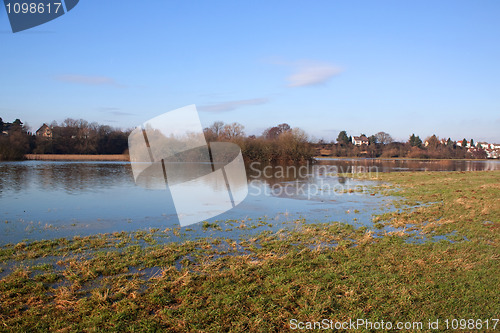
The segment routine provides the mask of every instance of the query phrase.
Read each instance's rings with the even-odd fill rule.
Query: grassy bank
[[[124,154],[106,155],[91,155],[69,154],[26,154],[24,159],[31,160],[46,160],[59,161],[57,160],[64,161],[129,161],[129,156]]]
[[[379,179],[387,182],[373,191],[398,197],[398,211],[374,218],[379,229],[354,228],[331,220],[323,224],[307,225],[297,222],[297,230],[262,234],[257,237],[236,242],[222,239],[205,239],[178,244],[156,245],[153,239],[157,233],[179,232],[174,230],[128,233],[7,245],[0,250],[0,259],[6,265],[15,267],[3,275],[0,285],[0,331],[168,331],[247,332],[289,331],[291,319],[303,322],[327,319],[338,321],[365,319],[374,322],[422,322],[422,331],[429,331],[427,322],[440,320],[439,332],[446,331],[444,320],[465,319],[483,320],[481,329],[466,328],[461,331],[491,331],[500,310],[498,287],[500,283],[499,255],[500,233],[500,172],[441,173],[399,173],[381,174]],[[443,237],[440,241],[417,242],[410,234],[425,235],[427,239]],[[372,331],[364,326],[357,331]]]

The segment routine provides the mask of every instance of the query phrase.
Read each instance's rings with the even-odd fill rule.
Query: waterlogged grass
[[[425,172],[403,173],[381,173],[377,175],[377,179],[389,183],[376,188],[375,191],[401,198],[396,206],[405,207],[396,212],[387,213],[376,217],[373,222],[400,228],[411,228],[428,235],[439,235],[448,234],[456,231],[455,239],[467,239],[474,243],[482,243],[498,247],[500,234],[500,171],[485,171],[483,172]]]
[[[491,320],[499,317],[500,307],[498,296],[499,276],[500,172],[476,172],[471,173],[407,173],[378,175],[385,183],[372,191],[400,197],[398,211],[374,217],[381,231],[332,222],[311,225],[298,220],[295,229],[261,233],[257,236],[238,240],[219,238],[165,244],[155,241],[162,233],[182,234],[182,229],[103,235],[8,245],[0,249],[3,270],[0,285],[0,331],[89,331],[248,332],[290,331],[290,320],[306,321],[364,319],[374,321],[422,321],[426,332],[428,320],[474,319]],[[419,244],[409,241],[408,230],[427,235],[453,235],[438,241],[429,241]],[[219,228],[218,224],[205,223],[204,228]],[[417,208],[406,208],[417,203]],[[389,225],[394,231],[386,231]]]

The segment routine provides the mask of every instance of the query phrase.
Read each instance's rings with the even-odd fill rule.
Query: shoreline
[[[422,158],[417,158],[395,157],[392,158],[388,157],[375,157],[371,158],[365,157],[348,157],[342,156],[344,157],[322,156],[315,156],[314,159],[319,160],[324,160],[328,159],[333,160],[348,160],[352,159],[361,160],[399,160],[422,161],[500,161],[500,159],[457,159],[437,158],[430,158],[426,159]]]
[[[129,162],[129,155],[122,154],[110,155],[90,155],[68,154],[26,154],[25,157],[26,160],[35,160],[58,161],[125,161]]]
[[[126,161],[130,161],[129,156],[125,154],[103,155],[93,155],[85,154],[87,155],[73,154],[25,154],[25,160],[35,160],[58,161]],[[430,159],[408,158],[384,158],[346,157],[315,156],[314,159],[319,161],[324,160],[381,160],[394,161],[398,160],[421,161],[500,161],[500,159],[435,159],[437,158]]]

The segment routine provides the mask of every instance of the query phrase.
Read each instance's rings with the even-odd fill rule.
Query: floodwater
[[[477,171],[500,170],[500,160],[423,160],[401,159],[378,159],[336,158],[320,158],[318,164],[325,165],[332,165],[338,167],[339,169],[343,168],[344,172],[350,172],[353,168],[361,171],[364,169],[368,170],[371,168],[380,172],[422,171]]]
[[[25,241],[89,235],[101,233],[173,228],[180,228],[173,200],[168,190],[156,190],[148,189],[135,185],[129,162],[80,162],[24,161],[20,162],[0,162],[0,245]],[[205,228],[201,222],[179,230],[188,232],[188,238],[194,237],[219,236],[236,238],[245,234],[253,234],[266,230],[279,230],[288,226],[298,219],[304,219],[309,223],[337,221],[359,225],[372,226],[372,215],[391,208],[391,198],[370,194],[370,187],[378,183],[341,177],[337,173],[354,172],[379,172],[423,170],[457,171],[500,170],[500,161],[437,161],[350,159],[321,159],[315,166],[265,166],[255,163],[247,166],[248,182],[248,195],[242,203],[229,211],[206,221],[220,225],[220,229]]]

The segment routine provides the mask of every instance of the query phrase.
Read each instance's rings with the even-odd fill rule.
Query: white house
[[[352,143],[355,145],[368,145],[369,143],[369,142],[368,138],[364,135],[360,136],[353,136],[352,139]]]

